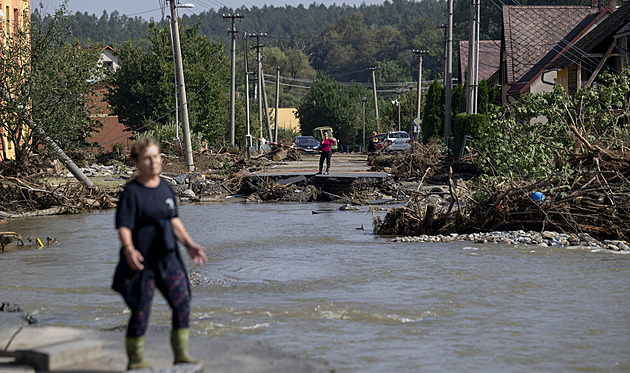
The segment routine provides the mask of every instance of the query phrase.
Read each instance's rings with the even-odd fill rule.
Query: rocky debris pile
[[[407,206],[390,210],[383,220],[375,219],[375,230],[378,234],[397,235],[444,235],[496,231],[512,231],[525,230],[540,231],[551,229],[566,233],[587,234],[600,240],[626,241],[630,239],[630,160],[622,154],[612,154],[603,151],[597,154],[593,153],[576,156],[570,161],[578,163],[580,172],[573,175],[568,179],[554,179],[532,184],[513,184],[509,187],[503,184],[476,184],[464,182],[460,179],[455,183],[449,173],[449,194],[444,204],[427,203],[422,198],[414,198]]]
[[[555,247],[559,248],[586,247],[594,249],[603,249],[630,254],[630,246],[626,242],[619,240],[607,240],[599,241],[585,233],[577,234],[569,233],[571,234],[548,231],[539,232],[518,230],[519,231],[499,231],[483,233],[460,234],[452,233],[449,235],[426,235],[398,237],[390,240],[394,242],[445,242],[468,241],[479,243],[498,243],[502,244],[527,246],[532,245],[542,247]]]

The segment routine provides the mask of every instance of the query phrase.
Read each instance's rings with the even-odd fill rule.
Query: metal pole
[[[378,133],[379,121],[378,104],[377,99],[377,95],[375,79],[375,70],[380,69],[377,67],[372,67],[368,69],[370,72],[371,70],[374,101],[374,105],[375,115],[376,124],[375,128],[377,133]]]
[[[421,92],[422,82],[422,73],[423,57],[423,53],[419,53],[419,60],[418,79],[417,100],[417,106],[416,117],[420,117],[421,107],[421,98],[422,90]]]
[[[468,55],[466,94],[466,113],[471,114],[475,113],[475,90],[476,82],[475,80],[477,75],[476,70],[477,63],[476,62],[477,55],[476,51],[477,43],[477,14],[476,15],[477,9],[476,0],[471,0],[469,10],[469,32]]]
[[[362,118],[363,136],[363,147],[365,150],[366,134],[365,115],[365,111],[366,97],[362,97]]]
[[[243,38],[244,62],[245,88],[246,112],[246,125],[247,129],[246,146],[246,155],[248,160],[251,159],[251,153],[252,139],[250,129],[250,111],[249,82],[249,78],[247,50],[247,33],[244,33]]]
[[[451,136],[451,105],[452,83],[452,49],[453,27],[453,0],[448,0],[447,38],[447,51],[445,83],[445,113],[444,134],[447,144]]]
[[[399,89],[397,89],[397,97],[398,115],[398,131],[401,131],[401,90]]]
[[[421,106],[422,84],[422,73],[423,59],[423,55],[428,53],[428,51],[424,50],[413,50],[414,53],[418,55],[419,59],[418,75],[417,102],[417,106],[416,117],[420,119],[421,111]]]
[[[276,96],[275,111],[275,115],[274,142],[278,143],[278,124],[279,106],[280,84],[280,67],[277,67],[276,78]]]
[[[414,85],[410,83],[409,87],[410,95],[410,135],[412,143],[414,140],[414,130],[413,132],[414,126],[414,121],[413,108],[412,110],[413,104],[413,93]]]
[[[223,18],[231,18],[232,22],[232,26],[230,31],[227,32],[231,34],[231,77],[230,100],[230,143],[233,147],[235,144],[235,86],[236,64],[236,34],[238,33],[235,28],[235,22],[237,18],[243,18],[243,15],[237,14],[231,14],[229,15],[223,14]]]
[[[185,151],[185,157],[187,168],[189,172],[194,171],[194,167],[191,142],[187,104],[182,58],[177,17],[177,10],[175,4],[175,0],[170,0],[171,19],[173,34],[173,47],[175,51],[175,55],[174,57],[176,62],[177,76],[179,87],[179,93],[182,111],[182,121],[184,141]]]
[[[268,132],[268,137],[269,141],[273,140],[272,132],[269,115],[269,108],[267,96],[266,91],[266,84],[264,78],[264,73],[262,69],[262,64],[261,67],[261,90],[263,97],[264,103],[265,117],[265,121],[267,126]]]
[[[474,83],[475,81],[474,98],[474,103],[473,107],[474,109],[474,113],[477,114],[478,112],[478,98],[479,76],[479,59],[480,37],[480,0],[475,0],[477,4],[476,5],[476,17],[477,15],[476,23],[476,54],[475,63],[476,61],[475,68],[475,78]]]

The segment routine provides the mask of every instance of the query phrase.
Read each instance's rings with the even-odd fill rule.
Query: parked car
[[[318,141],[312,136],[298,136],[294,138],[294,143],[297,148],[306,152],[313,153],[317,151],[320,145]]]
[[[376,145],[377,149],[377,151],[381,149],[387,136],[387,133],[381,133],[376,135],[377,141]]]
[[[403,151],[411,149],[411,137],[407,132],[403,131],[391,131],[393,132],[388,132],[384,142],[383,149],[386,152],[399,151]]]

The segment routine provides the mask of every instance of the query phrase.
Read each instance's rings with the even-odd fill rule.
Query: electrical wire
[[[133,133],[137,133],[145,128],[157,123],[161,120],[170,115],[174,112],[180,109],[185,105],[187,105],[197,97],[208,85],[217,75],[220,72],[228,65],[226,60],[223,64],[204,84],[201,88],[184,103],[159,117],[156,119],[149,119],[148,123],[129,132]],[[129,135],[125,134],[113,139],[99,144],[98,146],[102,146],[128,136]],[[98,147],[95,146],[91,148]]]

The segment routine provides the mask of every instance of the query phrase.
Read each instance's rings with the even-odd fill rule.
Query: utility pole
[[[268,133],[268,137],[269,141],[273,140],[272,132],[269,115],[269,108],[266,90],[266,84],[264,78],[264,72],[262,68],[262,62],[261,64],[261,89],[262,95],[264,102],[265,116],[265,120],[267,127]]]
[[[365,149],[366,135],[365,116],[365,106],[367,97],[364,96],[361,98],[362,102],[362,117],[363,137],[363,145],[362,143],[363,149]]]
[[[247,135],[246,140],[246,156],[249,161],[251,158],[251,154],[252,138],[250,130],[250,107],[249,84],[248,57],[247,38],[246,31],[243,35],[244,66],[245,84],[246,114],[245,112],[246,118]]]
[[[418,80],[418,86],[417,93],[418,91],[417,101],[417,113],[416,117],[420,119],[421,111],[421,102],[422,88],[421,90],[422,84],[422,74],[423,56],[424,54],[428,54],[428,51],[424,50],[418,50],[414,49],[413,52],[414,54],[418,55],[419,59]]]
[[[262,147],[263,130],[262,123],[262,97],[261,92],[262,82],[261,84],[262,76],[262,63],[261,48],[264,46],[260,44],[260,38],[266,36],[266,34],[255,34],[251,36],[256,37],[256,45],[251,48],[256,48],[257,53],[256,58],[257,66],[257,70],[258,108],[259,130],[259,152],[261,155],[263,150]]]
[[[379,127],[379,119],[378,108],[377,95],[375,79],[375,71],[379,69],[379,67],[371,67],[367,69],[372,72],[371,73],[372,79],[373,92],[374,100],[375,114],[376,124],[375,128],[377,133],[379,132],[378,125]]]
[[[223,14],[224,19],[230,18],[232,22],[231,30],[227,32],[231,34],[231,78],[230,101],[230,143],[233,147],[235,144],[235,81],[236,67],[235,63],[236,57],[236,35],[238,32],[235,27],[235,23],[236,19],[243,18],[243,15],[237,14]]]
[[[401,90],[399,87],[396,91],[397,95],[397,98],[396,103],[398,107],[398,131],[401,131]]]
[[[453,0],[448,0],[447,35],[446,71],[445,78],[445,112],[444,135],[446,145],[449,145],[451,134],[451,106],[452,84],[452,49],[453,27]]]
[[[478,113],[478,101],[479,79],[479,63],[480,41],[480,0],[476,0],[476,12],[477,16],[476,27],[476,43],[475,74],[474,78],[475,86],[475,91],[474,98],[475,96],[474,113]]]
[[[278,127],[279,105],[280,83],[280,67],[276,67],[276,96],[275,111],[274,142],[278,143]]]
[[[177,73],[177,80],[179,87],[179,91],[182,113],[182,121],[184,141],[185,151],[185,159],[188,171],[190,172],[194,171],[194,167],[191,142],[191,137],[190,135],[186,93],[181,52],[180,38],[179,35],[177,10],[175,0],[170,0],[171,20],[171,24],[173,32],[173,48],[176,54],[174,55]]]
[[[479,0],[470,0],[469,23],[468,63],[467,72],[466,108],[466,114],[473,114],[477,112],[476,88],[477,84],[476,80],[477,76],[477,65],[476,61],[478,57],[476,52],[478,47],[477,39],[478,9],[477,4]]]
[[[411,139],[412,143],[414,140],[414,121],[413,108],[412,110],[413,104],[413,91],[415,84],[413,83],[409,83],[410,101],[410,132],[409,132]]]

